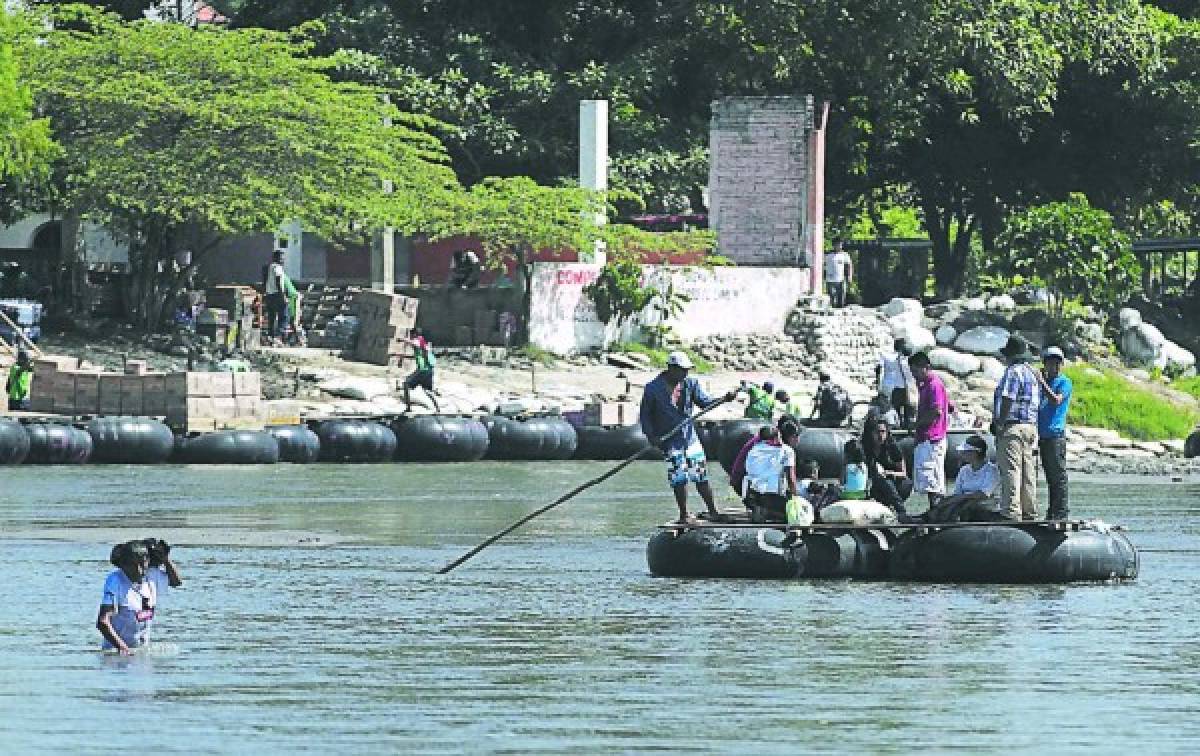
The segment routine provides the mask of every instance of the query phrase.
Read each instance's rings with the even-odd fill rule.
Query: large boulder
[[[883,314],[889,318],[900,316],[915,317],[918,323],[923,315],[923,307],[920,301],[915,299],[903,298],[894,298],[882,307]]]
[[[944,370],[960,377],[969,375],[979,371],[981,367],[980,358],[970,354],[966,354],[942,347],[931,349],[928,355],[932,366],[936,369]]]
[[[1003,294],[994,296],[987,300],[986,306],[988,310],[1000,312],[1012,312],[1016,310],[1016,303],[1012,297],[1006,294]]]
[[[1122,333],[1141,324],[1142,318],[1139,312],[1131,308],[1122,308],[1118,314],[1119,325]]]
[[[1173,376],[1187,376],[1194,375],[1196,371],[1196,358],[1191,352],[1175,343],[1167,340],[1163,348],[1163,355],[1166,363],[1164,369],[1169,374]]]
[[[940,346],[949,346],[953,344],[958,334],[957,330],[951,325],[946,324],[938,327],[934,334],[936,342]]]
[[[998,382],[1005,372],[1005,364],[995,357],[985,357],[980,358],[981,366],[981,371],[984,376],[994,382]]]
[[[1049,293],[1044,287],[1032,287],[1026,286],[1014,290],[1012,294],[1014,301],[1023,305],[1043,305],[1048,304],[1050,300]]]
[[[1122,331],[1120,342],[1121,353],[1130,364],[1162,368],[1166,368],[1166,359],[1164,355],[1164,347],[1167,341],[1159,329],[1154,325],[1141,322]]]
[[[987,302],[982,298],[977,297],[968,299],[963,302],[963,308],[967,311],[982,311],[987,309]]]
[[[1050,318],[1048,314],[1045,310],[1036,308],[1025,310],[1012,316],[1011,324],[1014,329],[1026,331],[1036,331],[1045,330],[1049,324]]]
[[[936,345],[936,340],[932,332],[920,325],[920,323],[906,322],[902,317],[893,320],[892,331],[893,338],[903,340],[905,347],[910,354],[931,349]]]
[[[1080,320],[1076,320],[1073,325],[1073,332],[1079,340],[1087,344],[1101,344],[1105,342],[1105,336],[1103,326],[1097,323],[1093,323]]]
[[[958,336],[954,343],[955,348],[960,351],[978,355],[996,355],[1006,343],[1010,336],[1009,330],[998,326],[979,326],[968,330]]]

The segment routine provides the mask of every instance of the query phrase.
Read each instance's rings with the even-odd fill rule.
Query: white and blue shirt
[[[115,611],[109,620],[115,632],[129,648],[144,645],[148,640],[148,627],[153,618],[157,600],[157,594],[154,582],[147,580],[136,583],[132,582],[122,569],[116,569],[107,576],[104,584],[101,606],[113,606]],[[103,645],[103,649],[112,649],[113,645],[105,638]]]

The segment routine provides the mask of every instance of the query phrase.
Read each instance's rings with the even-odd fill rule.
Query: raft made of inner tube
[[[1001,525],[964,525],[926,532],[916,529],[897,538],[890,560],[889,576],[895,579],[946,582],[1007,583],[1058,583],[1137,578],[1140,559],[1135,548],[1123,532],[1106,528],[1057,529],[1044,526],[1012,523]]]
[[[26,430],[22,424],[17,421],[5,418],[0,418],[0,465],[18,465],[24,461],[30,450],[30,440]]]
[[[176,440],[170,429],[164,424],[154,419],[143,417],[101,417],[90,421],[86,427],[93,443],[92,462],[126,464],[159,464],[165,462],[171,457]]]
[[[575,428],[560,417],[534,417],[526,419],[518,419],[492,415],[483,421],[488,430],[489,442],[487,453],[488,459],[507,460],[568,460],[574,455],[578,442]]]
[[[317,424],[315,431],[320,441],[320,461],[325,462],[378,463],[390,461],[395,454],[396,446],[396,437],[391,428],[372,421],[345,419],[323,421]]]
[[[652,536],[647,546],[647,563],[652,574],[663,577],[752,578],[780,579],[797,577],[802,571],[804,558],[803,548],[796,549],[784,546],[785,533],[772,528],[740,529],[706,527],[679,531],[663,530]]]
[[[640,452],[644,452],[643,459],[651,459],[661,458],[661,452],[651,446],[639,425],[606,427],[598,426],[584,426],[576,429],[578,444],[574,455],[576,459],[591,460],[622,460]]]
[[[277,442],[280,462],[299,464],[310,464],[315,462],[319,459],[321,446],[319,436],[305,425],[267,427],[267,431]]]
[[[395,457],[400,461],[423,462],[468,462],[481,459],[487,451],[489,443],[488,429],[476,418],[452,416],[419,415],[396,420],[392,425],[397,441]]]
[[[30,464],[86,464],[93,454],[93,443],[91,435],[85,430],[67,424],[35,423],[27,426],[26,431],[29,437],[29,453],[25,461]]]
[[[178,441],[176,449],[176,461],[187,464],[224,464],[228,465],[245,464],[276,464],[280,458],[279,444],[273,435],[265,431],[249,430],[221,430],[189,438],[181,437]]]

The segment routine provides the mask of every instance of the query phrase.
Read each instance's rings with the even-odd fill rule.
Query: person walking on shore
[[[688,376],[688,371],[694,367],[691,359],[682,350],[669,353],[666,369],[646,385],[640,405],[640,424],[644,434],[652,443],[657,442],[667,461],[667,478],[678,507],[680,522],[688,522],[687,499],[689,483],[693,483],[705,504],[710,518],[716,519],[718,515],[707,473],[707,459],[691,419],[694,406],[706,409],[722,401],[731,401],[737,392],[730,392],[720,399],[715,399],[706,394],[697,380]],[[674,433],[661,441],[658,439],[674,429]]]
[[[759,386],[752,383],[746,383],[746,389],[748,396],[748,404],[744,412],[744,417],[750,419],[758,419],[771,420],[776,406],[773,391],[774,387],[772,382],[768,381]]]
[[[403,384],[404,400],[407,409],[411,409],[411,390],[418,386],[424,389],[434,406],[435,411],[441,412],[434,391],[434,372],[436,361],[432,345],[424,335],[423,330],[419,327],[413,329],[409,342],[413,349],[415,368],[414,372],[407,377]]]
[[[28,411],[31,407],[31,389],[34,370],[31,357],[28,351],[18,348],[16,361],[11,367],[6,381],[7,407],[8,411]]]
[[[1038,447],[1047,482],[1049,502],[1047,520],[1067,520],[1069,508],[1068,477],[1066,466],[1066,421],[1073,388],[1071,380],[1061,372],[1065,355],[1059,347],[1051,346],[1043,352],[1043,373],[1035,373],[1040,385],[1042,397],[1038,409]]]
[[[879,394],[887,398],[897,415],[901,427],[906,428],[910,427],[913,409],[909,399],[909,390],[916,385],[907,363],[907,351],[904,339],[895,339],[891,353],[881,353],[874,372],[879,389]]]
[[[853,265],[850,257],[844,250],[842,240],[834,241],[833,249],[825,255],[824,264],[824,274],[827,291],[832,307],[837,308],[845,307],[847,289],[853,277]]]
[[[996,439],[1001,498],[1001,516],[1014,521],[1037,519],[1035,450],[1038,442],[1037,424],[1041,393],[1038,376],[1029,364],[1033,356],[1026,341],[1018,336],[1011,336],[1000,352],[1007,358],[1008,365],[994,392],[992,432]]]
[[[286,275],[283,265],[283,252],[277,249],[272,256],[272,261],[268,267],[264,284],[264,302],[267,318],[267,334],[272,344],[280,345],[285,334],[287,325],[287,304],[285,290],[285,283]]]
[[[918,402],[914,436],[916,443],[914,450],[913,491],[927,494],[930,508],[934,507],[945,494],[945,481],[946,433],[949,415],[947,395],[942,380],[932,369],[929,357],[922,351],[909,357],[908,363],[918,387]]]

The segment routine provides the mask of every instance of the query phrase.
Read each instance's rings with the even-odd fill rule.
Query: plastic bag
[[[789,525],[809,525],[813,524],[815,518],[813,506],[807,499],[799,496],[794,496],[787,501],[786,508],[786,520]]]

